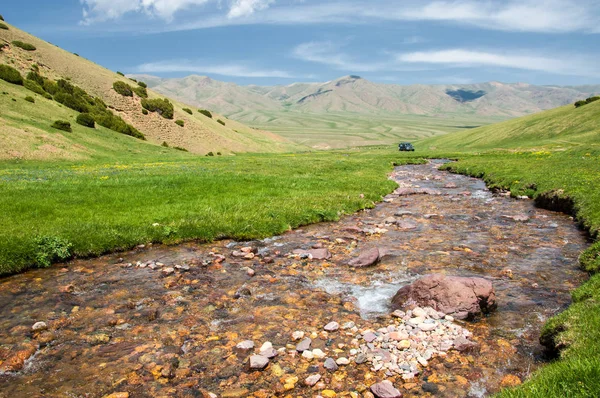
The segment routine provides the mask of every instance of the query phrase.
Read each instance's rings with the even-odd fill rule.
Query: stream
[[[370,385],[389,379],[404,396],[483,397],[525,380],[543,361],[543,351],[538,342],[540,330],[546,320],[570,304],[570,292],[587,278],[577,267],[577,256],[589,244],[570,216],[536,208],[531,200],[519,200],[489,191],[481,180],[437,170],[440,160],[428,164],[397,167],[390,176],[400,187],[374,208],[346,216],[337,222],[315,224],[261,241],[239,242],[228,240],[205,244],[189,243],[171,247],[156,245],[89,260],[81,260],[0,279],[0,397],[264,397],[369,396]],[[493,282],[498,310],[473,322],[437,320],[448,332],[465,333],[476,345],[468,350],[451,349],[406,357],[404,374],[356,360],[357,350],[374,348],[360,339],[369,331],[398,330],[405,322],[391,317],[389,303],[398,289],[429,273],[483,277]],[[386,253],[375,266],[352,268],[347,262],[373,246]],[[250,369],[249,360],[268,341],[277,353],[263,370]],[[295,349],[302,336],[311,337],[314,358],[302,355]],[[426,334],[416,330],[411,347],[427,348]],[[350,359],[333,370],[324,368],[325,357]],[[306,255],[310,249],[329,254],[320,259]],[[327,331],[323,327],[332,321],[344,326]],[[239,343],[253,341],[254,348],[240,348]],[[312,374],[314,385],[305,381]]]

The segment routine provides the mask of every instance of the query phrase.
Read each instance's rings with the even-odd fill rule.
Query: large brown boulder
[[[439,274],[425,276],[411,284],[400,289],[392,299],[392,309],[411,309],[418,306],[423,307],[430,307],[459,319],[472,319],[482,313],[488,313],[496,309],[495,293],[491,282],[485,279],[476,277],[468,277],[446,276]]]

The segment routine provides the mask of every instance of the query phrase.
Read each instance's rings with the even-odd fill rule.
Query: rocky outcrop
[[[367,250],[360,253],[358,257],[353,259],[348,262],[348,265],[359,268],[371,266],[377,263],[381,259],[382,255],[381,251],[377,248],[372,248]]]
[[[400,289],[392,299],[392,309],[411,309],[418,306],[427,306],[458,319],[472,319],[481,314],[493,311],[496,307],[495,293],[491,282],[485,279],[476,277],[468,277],[446,276],[438,274],[423,277],[415,282]]]

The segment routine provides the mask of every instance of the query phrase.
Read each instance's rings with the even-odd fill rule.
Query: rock
[[[463,336],[460,336],[455,339],[453,343],[456,350],[463,352],[463,351],[467,351],[475,347],[476,347],[477,344],[471,341],[470,341]]]
[[[403,210],[395,213],[394,216],[399,217],[401,217],[413,215],[413,213],[409,211]]]
[[[351,329],[356,326],[354,322],[352,321],[350,321],[343,324],[341,328],[344,330]]]
[[[303,331],[296,331],[292,333],[292,338],[294,341],[299,340],[303,338],[305,334]]]
[[[511,220],[517,222],[526,222],[530,220],[530,217],[524,214],[519,214],[517,215],[511,216],[507,215],[503,215],[502,218]]]
[[[322,249],[313,249],[308,251],[311,255],[313,259],[318,260],[326,260],[331,258],[331,254],[328,249],[324,248],[320,248]]]
[[[263,344],[260,348],[260,351],[263,351],[268,349],[273,348],[272,343],[268,341],[264,343]]]
[[[168,276],[172,275],[175,271],[176,270],[172,267],[166,267],[162,269],[161,270],[161,274],[164,276]]]
[[[250,367],[251,369],[260,370],[264,369],[269,363],[269,358],[266,357],[262,355],[254,355],[250,356]]]
[[[278,351],[271,347],[264,350],[260,350],[260,355],[270,359],[275,357],[278,355]]]
[[[111,338],[111,336],[105,333],[98,333],[87,337],[87,340],[90,344],[95,345],[105,344],[109,342]]]
[[[255,346],[254,342],[250,340],[246,340],[241,342],[236,345],[236,348],[244,350],[249,350],[254,348]]]
[[[333,321],[324,326],[324,330],[331,332],[335,331],[339,329],[339,325],[337,322]]]
[[[386,217],[388,218],[384,219],[384,223],[387,224],[395,224],[397,220],[395,219],[397,218],[391,217]]]
[[[458,319],[471,319],[482,313],[488,313],[496,308],[495,293],[491,282],[483,278],[447,276],[439,274],[433,274],[421,278],[415,282],[400,289],[392,299],[392,309],[409,309],[418,306],[427,306]]]
[[[298,343],[296,347],[296,351],[301,352],[303,352],[309,350],[311,345],[312,341],[310,338],[306,338],[299,343]]]
[[[396,224],[399,230],[412,230],[417,228],[417,224],[413,223],[414,222],[407,221],[401,220],[403,221],[400,221]]]
[[[429,382],[423,384],[422,388],[424,392],[427,392],[435,395],[436,394],[439,392],[439,388],[436,384]]]
[[[454,182],[450,182],[446,184],[445,183],[444,188],[451,189],[457,188],[457,184],[453,183]]]
[[[320,393],[323,398],[335,398],[337,397],[337,393],[335,391],[331,390],[324,390]]]
[[[385,380],[379,383],[377,383],[371,386],[371,392],[378,398],[401,398],[402,396],[399,390],[396,389],[390,381]]]
[[[305,380],[305,384],[312,387],[313,386],[321,379],[321,375],[319,374],[313,374],[315,375],[308,376]]]
[[[397,348],[403,350],[401,349],[406,349],[410,348],[411,344],[409,340],[402,340],[397,344]]]
[[[250,297],[252,294],[249,288],[242,286],[244,287],[240,287],[236,292],[234,296],[235,299],[238,299],[244,297]]]
[[[417,308],[412,309],[412,316],[415,317],[427,317],[427,311],[419,307],[415,307]]]
[[[348,365],[350,363],[349,359],[348,359],[344,357],[341,357],[337,359],[336,362],[337,365]]]
[[[370,343],[377,339],[377,335],[376,335],[372,332],[368,332],[363,335],[363,339],[368,343]]]
[[[314,359],[314,355],[313,355],[312,351],[308,350],[306,350],[302,352],[302,357],[308,360],[310,360]]]
[[[360,353],[360,354],[357,355],[355,359],[355,363],[360,364],[365,363],[367,360],[367,358],[365,354]]]
[[[417,325],[418,328],[423,331],[431,331],[437,328],[437,323],[428,323],[424,322]]]
[[[325,357],[327,355],[320,349],[314,349],[313,348],[312,353],[315,359],[316,358],[321,359]]]
[[[324,363],[324,366],[328,371],[333,372],[337,371],[339,367],[338,366],[336,362],[336,361],[331,358],[327,358]]]
[[[249,394],[249,390],[248,390],[244,388],[239,388],[235,389],[226,390],[221,394],[221,398],[240,398],[245,397]]]
[[[32,332],[35,333],[41,332],[48,329],[48,327],[46,323],[41,321],[34,323],[34,324],[31,329]]]
[[[522,384],[521,380],[518,376],[509,374],[502,378],[500,385],[505,388],[509,387],[513,387]]]
[[[353,267],[366,267],[371,266],[375,264],[380,260],[381,254],[379,248],[371,248],[359,254],[359,256],[349,261],[348,264]]]
[[[255,271],[251,268],[247,268],[247,275],[251,277],[255,275]]]

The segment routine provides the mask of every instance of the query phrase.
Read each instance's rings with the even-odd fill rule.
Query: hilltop
[[[600,101],[596,101],[577,108],[572,104],[539,113],[478,128],[423,140],[419,145],[422,149],[457,150],[465,151],[472,150],[511,149],[544,147],[557,148],[567,148],[597,145],[600,137]]]
[[[171,115],[143,110],[142,103],[143,99],[163,99],[164,95],[159,94],[124,76],[106,69],[76,54],[68,52],[18,29],[6,22],[2,22],[9,29],[0,29],[0,63],[15,69],[20,73],[25,83],[30,73],[34,73],[40,83],[36,94],[21,84],[13,84],[0,79],[0,124],[2,128],[0,132],[0,159],[22,158],[27,159],[81,159],[126,151],[130,153],[159,153],[167,151],[161,145],[180,148],[196,154],[216,153],[265,152],[282,152],[299,148],[287,140],[270,132],[252,128],[214,112],[209,118],[198,109],[177,101],[168,99],[173,109]],[[98,99],[109,113],[122,120],[118,122],[122,127],[125,123],[144,136],[145,141],[124,136],[104,127],[97,126],[94,130],[76,124],[75,120],[79,113],[63,99],[61,104],[41,87],[45,80],[49,82],[63,81],[67,91],[76,88],[79,98]],[[59,118],[71,123],[73,134],[66,134],[49,126]],[[117,92],[113,86],[116,82],[134,92],[124,96]],[[25,97],[31,97],[34,102],[24,101]],[[91,103],[84,106],[97,106]]]

